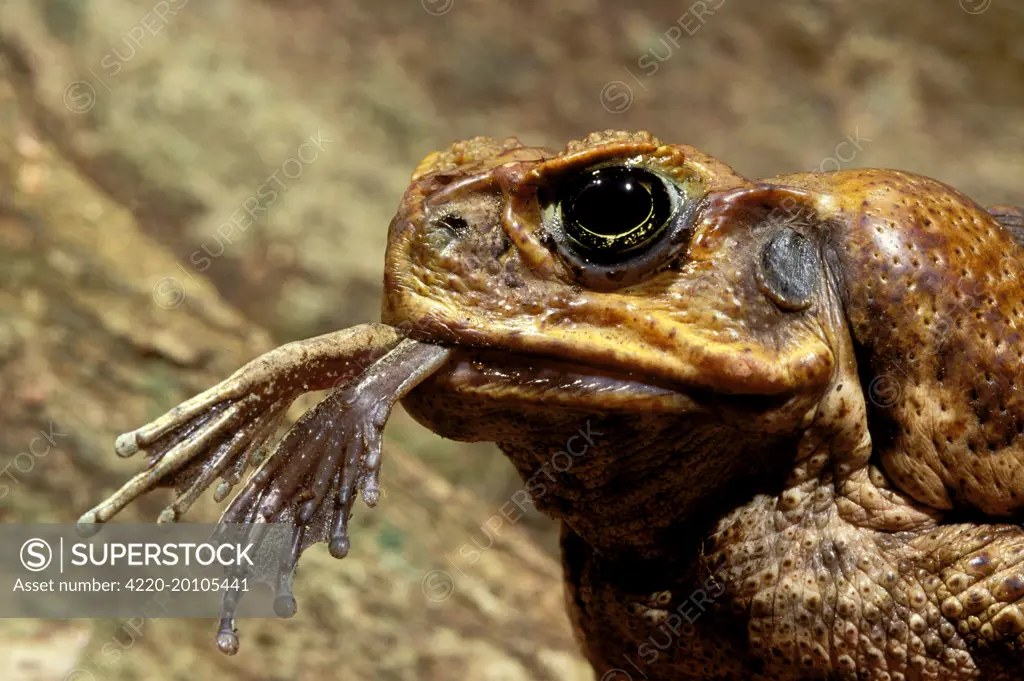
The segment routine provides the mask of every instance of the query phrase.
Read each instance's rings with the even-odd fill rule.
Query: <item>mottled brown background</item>
[[[705,0],[626,2],[619,0],[377,0],[0,0],[0,467],[8,464],[52,423],[64,435],[0,498],[0,521],[68,521],[108,492],[139,464],[112,460],[112,438],[205,386],[272,344],[377,319],[386,228],[412,168],[423,156],[455,139],[484,134],[558,146],[595,128],[643,128],[712,153],[749,176],[838,167],[885,166],[921,172],[955,185],[985,204],[1024,200],[1024,6],[1016,0],[813,1]],[[212,622],[149,622],[134,642],[116,622],[5,622],[0,625],[0,678],[16,681],[119,679],[585,679],[589,674],[574,653],[561,607],[552,529],[539,518],[508,526],[448,598],[433,601],[422,593],[422,575],[447,566],[444,558],[470,539],[486,540],[480,527],[519,486],[505,462],[488,446],[445,443],[398,414],[389,428],[383,505],[357,517],[353,556],[340,564],[314,551],[299,568],[299,616],[288,622],[246,623],[241,655],[228,659],[212,650]],[[253,224],[238,210],[275,174],[285,184]],[[324,140],[313,162],[286,165],[310,136]],[[105,646],[116,638],[127,648],[116,657]],[[216,517],[207,506],[196,517]]]

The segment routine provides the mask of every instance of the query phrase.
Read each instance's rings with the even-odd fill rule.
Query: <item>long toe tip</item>
[[[346,537],[339,537],[331,540],[329,544],[329,552],[334,558],[339,559],[345,558],[349,554],[350,548],[350,540]]]
[[[228,497],[234,485],[225,480],[218,484],[218,485],[215,489],[213,497],[215,502],[219,503]]]
[[[274,610],[278,617],[285,618],[291,618],[297,613],[297,604],[295,598],[289,594],[283,594],[276,597],[273,604]]]
[[[216,640],[216,644],[219,651],[226,655],[234,655],[238,653],[239,647],[239,639],[236,633],[229,628],[225,630],[222,625],[222,630],[217,633]]]
[[[125,433],[116,438],[114,448],[117,455],[121,457],[129,457],[136,453],[139,449],[136,434],[133,430],[133,432]]]
[[[101,524],[97,522],[97,516],[95,511],[91,510],[82,515],[78,520],[76,524],[76,530],[80,537],[87,538],[93,536],[99,532],[101,528]]]
[[[374,507],[378,504],[380,497],[379,488],[375,487],[371,487],[367,486],[362,493],[362,498],[365,504],[369,507]]]

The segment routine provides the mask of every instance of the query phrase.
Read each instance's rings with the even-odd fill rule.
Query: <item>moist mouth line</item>
[[[454,345],[449,365],[453,369],[463,367],[482,377],[497,377],[500,373],[507,381],[523,384],[544,381],[567,384],[583,381],[594,384],[603,384],[608,389],[633,389],[651,396],[676,396],[690,399],[693,394],[701,392],[698,388],[642,375],[608,364],[592,364],[546,354],[498,350],[479,346]]]

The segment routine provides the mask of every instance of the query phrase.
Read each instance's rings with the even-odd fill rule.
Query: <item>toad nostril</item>
[[[432,224],[436,227],[444,228],[454,236],[459,236],[468,230],[469,225],[465,218],[456,213],[448,213],[432,220]]]

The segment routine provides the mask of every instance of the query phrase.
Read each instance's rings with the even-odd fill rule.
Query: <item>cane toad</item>
[[[520,472],[538,508],[561,521],[568,610],[584,652],[603,681],[709,679],[922,681],[927,679],[1007,681],[1024,675],[1024,530],[1015,522],[1024,512],[1024,337],[1022,210],[1006,206],[987,210],[938,181],[896,170],[860,170],[795,174],[753,182],[690,146],[664,144],[648,133],[606,131],[556,150],[478,137],[429,156],[416,170],[389,230],[381,324],[371,324],[280,347],[152,423],[117,439],[119,455],[148,450],[151,465],[82,519],[104,523],[139,494],[157,485],[174,485],[180,494],[160,519],[173,522],[219,477],[215,497],[223,499],[273,438],[284,409],[303,391],[340,386],[301,418],[258,465],[224,513],[224,521],[289,520],[297,524],[292,564],[309,544],[327,540],[335,557],[349,552],[347,522],[358,494],[370,505],[377,503],[381,430],[397,400],[422,424],[447,438],[496,442]],[[229,653],[238,647],[229,607],[217,641]]]

